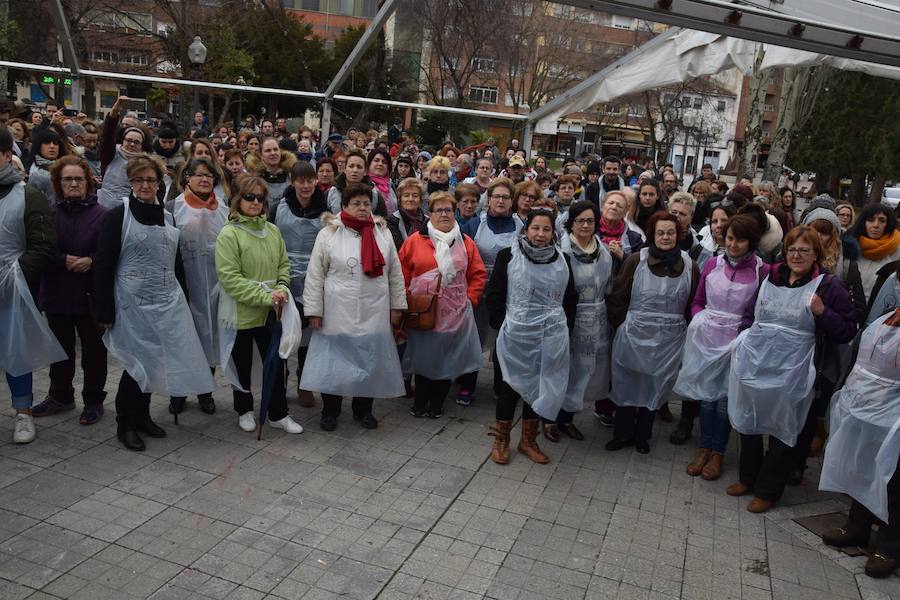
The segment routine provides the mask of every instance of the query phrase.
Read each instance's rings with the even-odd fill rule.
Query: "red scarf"
[[[354,217],[345,211],[341,211],[340,216],[341,220],[344,225],[360,234],[361,238],[361,260],[363,268],[363,272],[370,277],[380,277],[383,273],[383,268],[386,263],[375,239],[374,230],[375,223],[371,216],[366,220],[362,220]]]
[[[601,216],[599,224],[599,230],[602,242],[607,245],[614,240],[620,240],[625,231],[626,225],[624,218],[615,226],[610,226]]]

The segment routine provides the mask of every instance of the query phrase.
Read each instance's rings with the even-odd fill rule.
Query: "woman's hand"
[[[287,295],[281,291],[274,291],[271,296],[273,305],[276,307],[278,307],[285,303],[287,299]]]
[[[619,240],[613,240],[608,244],[608,249],[611,255],[615,258],[621,260],[624,256],[624,251]]]
[[[66,269],[73,272],[82,273],[89,271],[92,265],[92,259],[89,257],[81,257],[70,255],[66,255]]]
[[[393,328],[399,328],[400,324],[401,324],[403,315],[403,311],[399,310],[393,310],[393,308],[390,312],[390,321]]]
[[[309,327],[316,330],[321,329],[322,325],[322,317],[308,317],[308,321]]]
[[[809,305],[811,311],[815,316],[819,316],[823,314],[826,308],[822,300],[818,295],[814,293],[811,297]]]

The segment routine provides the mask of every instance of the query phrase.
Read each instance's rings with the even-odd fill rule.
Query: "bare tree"
[[[756,56],[753,73],[751,77],[749,90],[747,123],[739,163],[738,177],[746,176],[752,180],[755,176],[757,165],[757,158],[763,135],[762,125],[763,121],[763,108],[770,72],[762,70],[761,66],[765,56],[764,46],[760,43]]]

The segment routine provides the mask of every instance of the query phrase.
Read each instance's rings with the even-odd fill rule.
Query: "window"
[[[121,27],[131,30],[142,32],[153,32],[153,18],[151,14],[141,13],[127,13],[121,17]]]
[[[123,55],[122,55],[119,62],[123,64],[128,64],[138,66],[145,66],[149,64],[149,58],[147,54],[139,53],[132,53]]]
[[[114,91],[100,91],[100,108],[111,108],[114,104],[119,96],[118,92]]]
[[[497,104],[498,98],[498,88],[494,87],[480,86],[470,86],[469,93],[469,101],[478,104]]]
[[[617,104],[610,103],[605,105],[604,109],[604,113],[608,115],[619,115],[621,112],[621,106]]]
[[[703,102],[703,101],[702,97],[695,97],[693,100],[693,107],[694,109],[698,109],[702,108]]]
[[[635,27],[635,19],[631,17],[628,17],[620,15],[612,15],[612,26],[618,29],[633,30]]]
[[[115,52],[108,50],[92,50],[90,53],[90,60],[94,62],[110,63],[114,63],[118,62],[118,56]]]
[[[299,9],[305,10],[316,11],[320,11],[320,0],[301,0]]]
[[[373,18],[377,12],[378,4],[377,0],[359,0],[361,5],[358,15],[364,17]]]
[[[722,100],[717,101],[717,112],[725,112],[726,108],[726,101]]]
[[[472,59],[472,66],[475,72],[485,72],[494,73],[498,72],[498,61],[490,58],[474,57]]]
[[[634,104],[628,104],[628,115],[634,117],[642,117],[646,115],[646,109],[644,105]]]

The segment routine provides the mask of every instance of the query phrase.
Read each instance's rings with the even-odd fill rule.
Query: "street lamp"
[[[240,131],[242,124],[242,90],[239,90],[238,109],[237,123],[234,131]],[[237,84],[242,86],[246,84],[246,82],[243,76],[239,76],[236,81]]]
[[[193,68],[193,78],[198,81],[201,67],[205,63],[207,55],[207,48],[203,45],[200,35],[195,35],[192,42],[188,48],[188,56]],[[198,89],[195,84],[193,94],[192,113],[191,118],[193,118],[199,108],[199,96]]]

